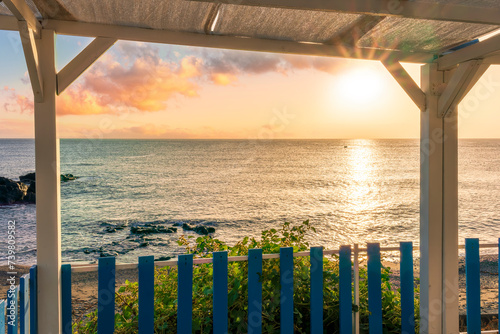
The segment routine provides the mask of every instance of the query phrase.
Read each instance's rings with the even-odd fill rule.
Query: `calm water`
[[[299,222],[308,219],[317,227],[317,234],[309,236],[314,243],[330,248],[347,243],[380,241],[384,245],[394,245],[401,241],[419,241],[419,148],[417,140],[353,140],[215,141],[61,140],[61,172],[81,176],[76,180],[61,185],[63,261],[94,260],[98,255],[85,253],[83,249],[104,247],[111,250],[126,242],[131,226],[155,222],[169,226],[178,221],[215,226],[215,236],[232,244],[244,236],[259,236],[261,230],[271,228],[285,221]],[[482,242],[496,242],[500,234],[500,140],[461,140],[459,150],[460,194],[460,237],[480,237]],[[18,224],[18,262],[35,262],[35,205],[0,206],[0,249],[4,263],[6,223],[14,218]],[[34,170],[34,144],[32,140],[0,140],[0,175],[16,179],[23,174]],[[135,262],[138,255],[170,256],[181,252],[175,242],[182,233],[182,228],[176,234],[150,235],[147,247],[133,249],[118,257],[121,262]],[[115,233],[105,233],[105,227],[127,223],[127,227]]]

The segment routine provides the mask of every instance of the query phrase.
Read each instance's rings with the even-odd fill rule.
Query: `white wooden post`
[[[420,229],[421,268],[420,273],[421,290],[420,311],[420,333],[458,333],[458,194],[457,159],[457,121],[456,108],[445,118],[439,117],[438,112],[439,98],[451,74],[443,71],[437,71],[437,64],[427,64],[422,67],[422,89],[426,96],[426,108],[421,114],[421,152]]]
[[[42,102],[35,102],[35,145],[36,167],[36,196],[37,244],[38,288],[38,333],[51,334],[61,333],[61,307],[60,284],[61,251],[60,196],[59,142],[56,127],[56,79],[54,31],[43,29],[41,40],[37,40],[39,53],[39,64],[42,75],[44,94]]]
[[[446,115],[443,121],[444,138],[443,145],[443,276],[442,280],[443,284],[443,333],[459,333],[459,293],[458,260],[458,169],[458,108],[454,105]],[[454,71],[445,71],[445,80],[451,84],[450,79]]]

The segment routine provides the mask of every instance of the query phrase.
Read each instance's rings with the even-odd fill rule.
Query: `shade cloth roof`
[[[308,44],[354,47],[363,50],[391,50],[404,52],[408,54],[421,53],[436,55],[498,29],[500,25],[450,20],[412,18],[380,13],[362,13],[355,8],[351,11],[314,10],[274,6],[258,6],[259,1],[265,4],[265,0],[249,0],[253,5],[246,5],[244,0],[226,0],[221,3],[208,0],[192,1],[184,0],[29,0],[27,2],[37,18],[47,21],[55,20],[151,29],[162,31],[183,32],[196,34],[259,39],[271,41],[287,41]],[[465,6],[463,10],[471,8],[499,10],[500,4],[497,0],[417,0],[410,3],[424,5],[436,5]],[[13,16],[4,4],[0,2],[0,15]],[[364,0],[353,0],[348,2],[359,3]],[[290,0],[291,4],[301,0]],[[403,5],[408,0],[401,0]]]

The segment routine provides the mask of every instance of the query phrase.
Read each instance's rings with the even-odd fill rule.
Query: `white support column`
[[[59,143],[56,127],[56,79],[54,31],[44,29],[39,44],[39,63],[42,73],[44,94],[42,102],[35,102],[35,145],[36,167],[36,194],[37,246],[38,284],[38,333],[51,334],[61,334],[61,306],[60,283],[61,251],[60,195]]]
[[[459,333],[459,299],[458,254],[458,122],[458,110],[455,105],[445,117],[443,121],[444,138],[443,145],[443,282],[443,333]],[[447,81],[452,72],[448,70],[445,74],[445,80]]]
[[[442,204],[443,194],[442,190],[443,178],[443,149],[442,140],[443,136],[442,119],[437,116],[438,104],[438,97],[434,90],[443,82],[442,72],[438,72],[435,64],[422,65],[421,80],[421,87],[426,96],[426,109],[421,113],[420,162],[420,278],[420,333],[432,334],[441,332],[442,324],[441,320],[442,310],[441,302],[442,298],[442,230]]]
[[[438,71],[436,63],[422,66],[422,88],[426,96],[426,108],[421,115],[421,178],[420,221],[421,267],[420,275],[421,285],[421,297],[420,314],[421,318],[420,333],[458,333],[458,171],[457,146],[458,142],[457,119],[457,112],[455,107],[444,119],[438,115],[439,97],[451,77],[451,72]]]

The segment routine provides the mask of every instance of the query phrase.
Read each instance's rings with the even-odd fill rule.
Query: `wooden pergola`
[[[363,59],[381,61],[421,111],[420,235],[421,333],[458,333],[458,233],[457,106],[491,64],[500,64],[500,3],[496,0],[278,0],[91,0],[3,0],[0,4],[0,29],[19,31],[35,100],[35,133],[37,212],[38,333],[61,333],[61,245],[59,147],[56,128],[56,98],[96,60],[118,40],[123,40],[254,51]],[[55,68],[54,34],[94,37],[93,41],[58,73]],[[422,63],[420,87],[406,72],[400,62]]]

